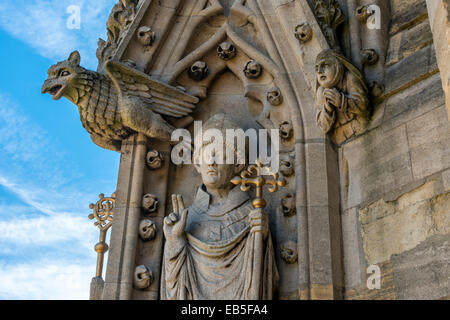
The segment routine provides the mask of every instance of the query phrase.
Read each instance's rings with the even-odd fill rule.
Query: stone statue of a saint
[[[317,88],[316,93],[317,115],[317,122],[324,132],[328,133],[334,130],[334,136],[336,143],[342,143],[356,134],[360,133],[367,120],[370,118],[370,112],[368,96],[368,89],[362,74],[350,61],[337,51],[329,49],[324,51],[319,54],[316,60],[316,64]]]
[[[230,181],[245,169],[246,164],[208,164],[203,160],[196,168],[202,177],[203,185],[199,188],[193,205],[186,210],[181,195],[172,195],[173,212],[164,221],[165,242],[161,287],[161,299],[172,300],[269,300],[273,298],[278,284],[278,274],[267,215],[260,210],[253,208],[248,194],[233,185]],[[225,138],[226,129],[238,129],[240,128],[223,114],[219,114],[207,121],[203,128],[205,130],[212,128],[220,130]],[[262,230],[264,242],[261,250],[255,250],[255,234]],[[260,275],[261,283],[255,284],[253,280],[256,271]],[[257,259],[261,259],[262,270],[255,270]],[[205,145],[199,151],[200,156],[207,157]],[[233,148],[225,143],[225,148]]]

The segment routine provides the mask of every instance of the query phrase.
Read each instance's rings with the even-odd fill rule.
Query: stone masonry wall
[[[386,65],[385,95],[375,107],[375,114],[368,130],[365,134],[341,146],[340,153],[341,194],[346,299],[438,299],[450,296],[449,266],[450,249],[450,133],[444,97],[425,0],[391,0],[392,16]],[[379,265],[382,274],[380,290],[369,290],[366,285],[367,269],[371,265]]]

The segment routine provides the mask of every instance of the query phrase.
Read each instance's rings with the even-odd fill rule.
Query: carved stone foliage
[[[285,243],[281,245],[281,256],[284,261],[288,264],[293,264],[297,262],[298,260],[297,244],[293,242],[290,241]]]
[[[150,241],[155,239],[157,230],[157,227],[154,221],[147,219],[145,219],[140,222],[139,229],[139,234],[140,238],[144,241]]]
[[[112,59],[124,34],[135,17],[137,7],[139,0],[120,0],[113,8],[107,22],[107,28],[108,38],[107,40],[99,39],[97,53],[97,57],[100,63],[102,64]]]
[[[367,121],[370,117],[371,113],[368,97],[368,89],[362,74],[352,63],[341,54],[333,50],[326,50],[319,54],[316,60],[316,65],[317,87],[316,94],[317,116],[317,123],[325,133],[333,133],[334,141],[339,144],[356,135],[361,133]]]
[[[151,286],[151,285],[153,281],[153,274],[149,267],[145,266],[146,265],[142,265],[137,267],[136,267],[134,275],[134,285],[136,289],[144,290]]]
[[[156,196],[151,194],[146,194],[143,198],[142,203],[142,207],[146,213],[153,213],[157,211],[159,207],[159,202]]]
[[[317,19],[320,25],[325,37],[329,44],[332,49],[339,49],[339,43],[336,31],[339,26],[346,21],[345,16],[340,8],[339,4],[337,0],[316,0],[314,11]]]

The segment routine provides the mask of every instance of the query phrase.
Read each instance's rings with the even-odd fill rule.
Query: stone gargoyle
[[[87,70],[80,66],[80,54],[75,50],[66,61],[60,62],[48,69],[48,77],[42,88],[42,94],[50,93],[55,101],[65,97],[78,106],[83,127],[88,131],[94,143],[103,148],[120,152],[123,140],[136,133],[142,133],[148,137],[164,141],[170,141],[171,135],[175,128],[191,123],[192,119],[189,115],[194,109],[199,99],[186,93],[182,90],[154,80],[146,74],[119,62],[110,61],[105,64],[106,75]]]

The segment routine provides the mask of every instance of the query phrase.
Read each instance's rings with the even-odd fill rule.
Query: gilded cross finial
[[[271,174],[273,180],[266,179],[262,172],[268,167],[264,167],[261,161],[257,159],[256,165],[252,165],[248,167],[248,169],[242,172],[240,177],[235,177],[231,182],[236,186],[240,185],[243,192],[246,192],[250,190],[252,186],[256,186],[256,197],[252,203],[255,209],[262,209],[266,207],[266,202],[263,197],[263,188],[265,185],[269,185],[268,191],[272,193],[279,191],[279,187],[284,187],[288,184],[284,177],[280,178],[280,174],[276,173]]]

